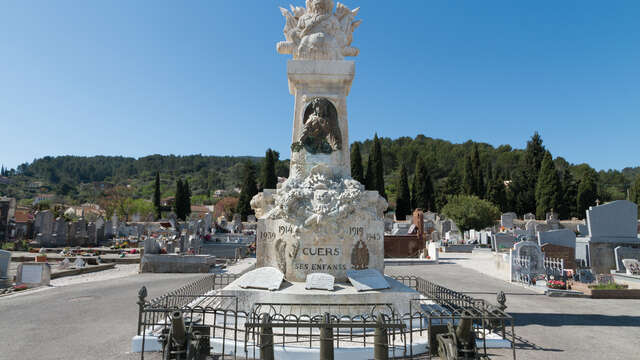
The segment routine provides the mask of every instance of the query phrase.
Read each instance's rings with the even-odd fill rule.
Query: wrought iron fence
[[[565,276],[564,271],[564,259],[560,258],[550,258],[544,257],[544,266],[547,277],[553,276],[557,279],[558,278],[562,278]]]
[[[211,345],[211,354],[215,354],[219,359],[265,359],[259,353],[265,349],[263,341],[269,339],[271,348],[301,347],[318,349],[331,344],[331,349],[366,348],[376,348],[385,337],[386,352],[394,358],[414,358],[419,355],[431,359],[438,351],[437,335],[449,331],[447,323],[456,326],[464,319],[471,320],[475,336],[482,344],[478,352],[487,357],[487,335],[504,339],[511,338],[511,345],[515,359],[515,335],[513,318],[501,307],[446,288],[419,277],[411,276],[399,276],[394,279],[416,290],[421,296],[409,302],[409,313],[399,315],[391,304],[304,304],[256,303],[250,312],[240,311],[236,296],[222,295],[214,291],[225,286],[235,280],[236,276],[215,274],[200,279],[150,301],[145,300],[146,294],[141,294],[138,303],[140,307],[138,326],[138,335],[142,336],[142,360],[144,356],[145,340],[154,339],[157,348],[157,336],[168,333],[170,325],[169,316],[176,310],[182,313],[187,324],[207,328],[206,335]],[[263,324],[268,317],[268,325]]]
[[[531,258],[527,256],[512,256],[512,268],[513,276],[515,280],[529,285],[533,284],[534,280],[532,276],[531,265]]]

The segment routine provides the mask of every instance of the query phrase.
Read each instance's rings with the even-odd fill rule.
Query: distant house
[[[213,196],[215,198],[222,198],[220,197],[224,196],[225,191],[221,189],[219,189],[214,191]]]
[[[27,210],[20,209],[16,209],[14,214],[15,232],[15,239],[18,240],[28,239],[32,237],[32,233],[33,221],[34,219],[32,214]]]
[[[213,213],[214,208],[213,206],[195,205],[191,205],[191,212],[190,217],[193,218],[199,218],[201,219],[205,217],[207,213]]]
[[[171,197],[162,198],[161,201],[161,206],[164,207],[173,207],[175,203],[175,197],[173,196],[169,196]]]
[[[28,188],[33,189],[37,189],[43,186],[44,185],[42,181],[31,181],[27,186]]]
[[[7,185],[11,183],[11,181],[8,177],[2,176],[0,176],[0,184],[2,184]]]

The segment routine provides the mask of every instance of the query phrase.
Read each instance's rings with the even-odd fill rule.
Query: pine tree
[[[364,184],[365,183],[365,179],[359,143],[355,142],[351,147],[351,160],[350,158],[351,166],[351,174],[352,178]]]
[[[595,172],[587,171],[579,182],[577,192],[577,210],[579,218],[583,218],[586,214],[586,210],[591,206],[595,205],[597,198],[597,181]]]
[[[539,175],[536,186],[536,214],[537,218],[541,219],[545,218],[547,212],[553,209],[558,209],[560,204],[561,192],[561,185],[559,176],[552,158],[551,154],[547,151],[544,156],[539,173]]]
[[[397,188],[396,207],[396,219],[402,220],[406,218],[406,216],[411,214],[411,201],[409,188],[407,171],[406,167],[404,163],[402,163],[400,171],[400,177]]]
[[[156,172],[154,194],[153,201],[155,212],[155,218],[156,220],[160,219],[162,215],[161,206],[161,198],[160,183],[160,179],[159,172]]]
[[[448,199],[452,196],[461,194],[462,192],[461,188],[462,184],[460,181],[460,176],[455,167],[444,180],[443,180],[438,188],[437,195],[435,201],[435,210],[440,211],[448,203]]]
[[[263,189],[276,189],[278,180],[276,173],[276,161],[273,149],[267,149],[265,156],[265,161],[261,181],[261,185]]]
[[[418,177],[417,179],[417,175],[414,170],[414,174],[410,191],[410,197],[411,209],[412,213],[416,208],[418,208],[416,201],[417,200],[417,196],[416,192],[418,187],[417,183]]]
[[[242,217],[242,221],[246,221],[248,215],[254,214],[252,209],[250,203],[252,199],[258,192],[256,180],[255,170],[251,162],[247,161],[244,166],[243,183],[241,189],[240,195],[236,210]]]
[[[416,165],[414,186],[415,188],[415,207],[423,210],[424,211],[429,211],[434,209],[434,193],[433,182],[429,173],[425,162],[423,158],[418,158]]]
[[[373,154],[370,154],[368,157],[365,182],[365,189],[368,190],[376,190],[375,180],[375,174],[373,162]]]
[[[184,204],[183,185],[181,179],[176,180],[176,190],[174,202],[174,211],[178,219],[185,220],[186,216],[183,211],[184,211]]]
[[[377,190],[381,196],[387,199],[384,180],[384,173],[383,158],[380,140],[375,133],[373,142],[374,147],[373,156],[373,161],[375,173],[375,179],[374,190]]]

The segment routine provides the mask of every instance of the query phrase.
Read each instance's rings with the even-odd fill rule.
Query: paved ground
[[[147,286],[151,298],[203,275],[157,274],[137,274],[113,279],[89,282],[67,281],[66,285],[32,293],[0,298],[0,359],[139,359],[139,354],[130,354],[130,340],[135,331],[137,313],[136,294],[141,285]],[[456,264],[466,259],[456,257],[444,260],[444,264],[403,267],[388,267],[388,273],[418,275],[453,289],[495,302],[495,293],[501,289],[507,293],[508,310],[516,319],[516,333],[519,337],[517,359],[640,359],[640,300],[600,300],[569,298],[549,298],[516,285],[512,285]],[[501,358],[510,352],[495,349],[492,354]],[[159,359],[158,354],[145,357],[146,359]]]
[[[126,359],[129,351],[131,338],[136,332],[137,306],[137,293],[141,286],[146,285],[150,297],[158,296],[189,281],[202,277],[202,274],[137,274],[133,276],[109,280],[81,283],[0,298],[0,359],[62,359],[66,360],[85,359]]]
[[[507,310],[515,319],[517,338],[517,359],[640,359],[640,300],[606,300],[575,298],[550,298],[517,285],[513,285],[456,264],[456,262],[469,261],[462,257],[455,258],[456,254],[448,254],[451,258],[442,260],[446,264],[405,267],[387,267],[387,274],[403,274],[420,276],[439,284],[475,297],[485,299],[495,303],[496,293],[501,290],[507,294]],[[508,351],[494,350],[495,355],[510,355]]]

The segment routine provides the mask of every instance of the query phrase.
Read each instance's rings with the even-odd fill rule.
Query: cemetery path
[[[501,290],[507,294],[507,310],[515,319],[517,342],[517,359],[603,359],[607,358],[624,359],[638,359],[640,352],[640,300],[624,300],[548,297],[515,284],[511,284],[463,266],[456,263],[470,260],[459,254],[443,254],[444,264],[432,265],[386,267],[385,273],[392,275],[415,275],[460,292],[496,303],[496,293]],[[492,358],[511,359],[510,349],[491,350]]]
[[[137,293],[141,286],[147,286],[150,299],[205,275],[201,274],[137,274],[132,276],[108,280],[83,283],[48,289],[28,294],[0,298],[0,339],[3,339],[0,349],[0,359],[115,359],[140,358],[129,353],[131,338],[135,335],[137,323]]]

